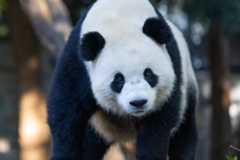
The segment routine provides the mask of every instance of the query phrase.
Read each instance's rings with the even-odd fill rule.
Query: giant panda
[[[149,0],[96,0],[85,12],[72,32],[64,50],[58,61],[51,85],[48,97],[48,122],[51,130],[52,140],[52,160],[101,160],[111,144],[115,142],[121,143],[132,142],[136,145],[136,160],[194,160],[197,138],[197,133],[195,121],[195,108],[197,104],[198,90],[195,76],[190,59],[188,48],[181,32],[167,19],[157,11]]]

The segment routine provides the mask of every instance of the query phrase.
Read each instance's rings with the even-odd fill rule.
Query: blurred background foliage
[[[5,23],[6,23],[6,19],[4,19],[4,12],[7,6],[7,0],[0,0],[0,39],[6,38],[8,33],[8,29]]]
[[[186,0],[183,6],[183,10],[187,13],[190,21],[199,21],[206,25],[209,25],[210,21],[215,20],[219,21],[221,23],[219,23],[224,29],[227,33],[231,33],[234,34],[239,33],[240,17],[235,15],[240,15],[240,4],[239,0],[233,0],[229,1],[221,0],[200,0],[202,1],[196,0]]]
[[[1,14],[4,10],[5,8],[6,10],[7,0],[0,0],[0,8]]]

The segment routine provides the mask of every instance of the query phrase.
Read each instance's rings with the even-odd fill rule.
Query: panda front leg
[[[171,134],[172,129],[176,126],[180,119],[179,112],[180,111],[179,106],[180,98],[179,94],[175,93],[174,94],[169,100],[162,108],[161,111],[156,112],[149,115],[141,120],[137,125],[137,134],[138,132],[137,139],[137,155],[136,153],[137,160],[167,160],[168,158],[169,147]]]
[[[52,84],[48,99],[48,121],[50,128],[52,136],[52,160],[79,160],[81,156],[82,144],[89,119],[95,112],[97,108],[90,90],[89,90],[84,77],[86,77],[81,70],[79,72],[71,67],[75,66],[72,63],[70,68],[72,68],[68,71],[64,69],[56,74]],[[72,72],[75,75],[68,74]],[[65,73],[61,72],[66,71]]]
[[[141,124],[139,124],[140,126],[138,130],[137,141],[137,155],[136,153],[137,160],[167,160],[168,154],[169,144],[171,129],[162,125],[159,122],[159,118],[156,117],[161,116],[156,114],[147,120],[147,123],[145,119],[144,121],[146,122],[140,122]],[[143,126],[141,126],[142,124],[143,123]]]
[[[197,141],[197,137],[196,126],[187,120],[188,121],[184,121],[184,123],[176,132],[170,140],[170,145],[169,154],[170,160],[195,160],[195,156]]]
[[[55,122],[55,125],[51,119],[49,123],[50,123],[51,128],[52,138],[52,160],[78,160],[82,159],[80,158],[82,154],[82,145],[84,134],[84,130],[85,130],[88,117],[85,115],[77,114],[73,114],[70,116],[64,116],[63,120],[58,121],[60,122]]]
[[[52,160],[79,160],[81,156],[81,149],[86,127],[87,127],[88,121],[92,114],[96,111],[97,107],[92,94],[90,85],[87,73],[85,66],[81,60],[78,56],[78,45],[79,25],[73,31],[62,55],[58,61],[53,77],[49,92],[47,104],[48,108],[48,122],[50,127],[52,138]]]
[[[196,101],[196,95],[195,95],[191,93],[188,97],[188,107],[186,111],[184,116],[184,120],[176,131],[171,138],[170,143],[170,148],[169,152],[170,160],[193,160],[195,159],[195,155],[197,143],[197,131],[195,113],[195,109],[197,104]]]
[[[85,139],[84,140],[82,150],[82,156],[81,160],[102,160],[107,150],[110,146],[111,144],[107,142],[97,134],[95,130],[89,125],[86,131]]]

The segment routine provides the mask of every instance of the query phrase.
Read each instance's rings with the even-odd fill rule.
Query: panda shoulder
[[[191,61],[191,57],[188,45],[185,38],[183,34],[178,27],[171,22],[172,21],[167,20],[167,22],[169,26],[170,27],[176,41],[180,52],[180,55],[182,63],[182,69],[183,77],[187,84],[188,84],[187,87],[195,88],[195,90],[197,90],[197,86],[196,77],[194,72],[192,63]]]

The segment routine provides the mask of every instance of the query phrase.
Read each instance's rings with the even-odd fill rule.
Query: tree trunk
[[[19,121],[19,141],[21,149],[20,159],[25,160],[47,160],[47,151],[46,145],[48,144],[49,138],[48,129],[46,121],[46,111],[43,93],[42,94],[41,87],[41,57],[40,52],[38,49],[38,43],[37,41],[30,23],[29,22],[27,17],[22,10],[20,4],[18,0],[9,0],[8,3],[9,8],[7,10],[10,30],[12,49],[12,53],[16,63],[17,67],[17,73],[18,93]]]
[[[210,74],[212,82],[212,110],[211,133],[211,151],[210,160],[225,160],[226,154],[227,149],[228,151],[230,141],[231,129],[230,118],[229,114],[230,98],[230,86],[228,77],[229,75],[229,69],[226,62],[224,42],[223,33],[220,26],[222,26],[216,21],[212,21],[209,32],[209,54]]]
[[[23,8],[23,9],[30,19],[32,23],[34,29],[39,39],[45,48],[49,50],[53,57],[58,57],[61,52],[70,33],[72,29],[72,26],[69,18],[69,14],[62,0],[20,0],[21,4]]]

